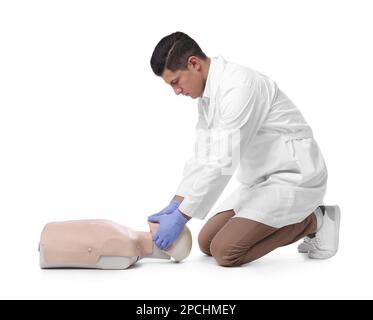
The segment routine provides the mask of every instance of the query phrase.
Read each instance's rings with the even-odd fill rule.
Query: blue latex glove
[[[163,250],[172,244],[179,236],[188,220],[179,210],[180,209],[175,209],[172,213],[168,214],[161,215],[154,217],[153,221],[160,223],[159,227],[156,233],[153,237],[153,240],[159,249]]]
[[[148,216],[148,220],[154,222],[155,222],[154,218],[160,216],[160,215],[169,214],[171,213],[180,206],[180,204],[179,202],[175,200],[171,200],[171,201],[168,206],[163,209],[159,212],[152,215]]]

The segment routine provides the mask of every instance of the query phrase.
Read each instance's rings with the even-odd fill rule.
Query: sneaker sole
[[[308,253],[309,251],[310,249],[311,251],[311,248],[307,249],[303,249],[297,248],[298,253]]]
[[[297,251],[300,253],[308,253],[313,247],[313,245],[308,243],[302,242],[299,246],[298,244]]]

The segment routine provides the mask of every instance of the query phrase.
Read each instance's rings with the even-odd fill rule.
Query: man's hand
[[[167,214],[170,214],[176,209],[180,206],[180,202],[175,200],[175,197],[169,204],[168,206],[163,209],[159,212],[149,216],[148,219],[149,221],[154,222],[155,222],[153,219],[159,216]]]
[[[159,249],[163,250],[172,244],[179,236],[188,220],[187,216],[177,209],[175,209],[171,214],[160,215],[153,218],[152,221],[160,223],[159,227],[156,233],[153,237],[153,240]]]

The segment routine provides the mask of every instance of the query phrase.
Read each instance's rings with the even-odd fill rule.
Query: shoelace
[[[308,243],[307,244],[312,243],[316,240],[313,239],[316,239],[316,236],[312,237],[312,238],[308,236],[307,235],[304,239],[304,242]]]
[[[308,245],[311,245],[315,247],[319,245],[320,244],[319,240],[317,236],[311,238],[307,236],[304,238],[304,242]]]
[[[316,235],[315,237],[311,239],[312,245],[313,245],[315,249],[320,250],[325,250],[325,248],[323,248],[322,242],[321,242],[319,237]]]
[[[307,236],[303,239],[305,243],[309,244],[312,240],[312,238],[311,238]]]

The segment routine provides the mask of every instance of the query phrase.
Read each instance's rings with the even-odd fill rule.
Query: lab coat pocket
[[[289,166],[291,171],[298,173],[300,173],[301,169],[298,157],[297,156],[297,152],[294,143],[295,138],[284,136],[282,136],[281,141],[283,145],[284,150],[284,154],[286,154],[287,162]]]
[[[301,187],[313,187],[324,185],[327,177],[327,172],[325,164],[323,158],[315,140],[311,137],[306,138],[298,139],[291,139],[292,148],[294,152],[294,156],[297,162],[302,173],[302,178]]]
[[[282,140],[286,148],[288,154],[290,158],[296,160],[295,150],[293,141],[295,141],[291,138],[282,136]]]

